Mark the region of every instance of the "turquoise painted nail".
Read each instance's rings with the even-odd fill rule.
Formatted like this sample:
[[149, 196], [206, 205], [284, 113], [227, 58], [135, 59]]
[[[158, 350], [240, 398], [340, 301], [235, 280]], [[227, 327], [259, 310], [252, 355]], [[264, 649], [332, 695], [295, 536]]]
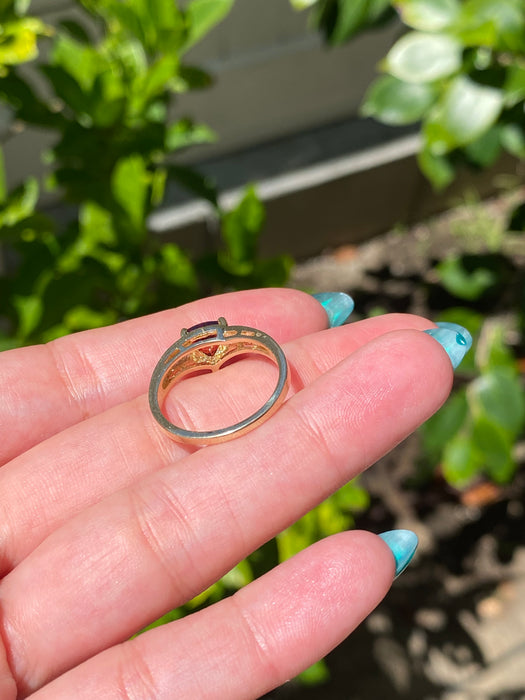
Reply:
[[472, 338], [469, 332], [460, 325], [448, 323], [438, 323], [438, 328], [431, 329], [423, 331], [439, 342], [448, 354], [454, 369], [457, 368], [472, 345]]
[[318, 293], [312, 295], [324, 308], [328, 316], [329, 324], [331, 328], [343, 325], [353, 311], [355, 305], [353, 299], [347, 294], [340, 292], [330, 292], [328, 293]]
[[464, 327], [458, 324], [447, 322], [437, 322], [436, 325], [440, 328], [445, 328], [453, 331], [460, 334], [464, 337], [467, 342], [469, 350], [472, 345], [473, 340], [471, 335], [469, 331]]
[[409, 530], [398, 529], [385, 532], [379, 535], [388, 546], [392, 552], [395, 562], [395, 577], [399, 576], [406, 568], [412, 559], [418, 544], [418, 538], [416, 534]]

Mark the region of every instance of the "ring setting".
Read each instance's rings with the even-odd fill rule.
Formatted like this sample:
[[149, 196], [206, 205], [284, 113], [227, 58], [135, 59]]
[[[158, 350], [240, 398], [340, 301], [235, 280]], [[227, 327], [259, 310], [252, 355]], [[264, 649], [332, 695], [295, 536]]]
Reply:
[[[221, 317], [215, 321], [206, 321], [181, 330], [180, 338], [166, 350], [158, 362], [153, 372], [149, 389], [149, 402], [151, 411], [155, 419], [162, 429], [173, 439], [180, 442], [204, 445], [222, 442], [238, 437], [250, 431], [269, 418], [275, 412], [285, 399], [289, 383], [289, 374], [287, 361], [283, 351], [274, 339], [262, 331], [247, 326], [229, 325], [225, 318]], [[170, 389], [177, 383], [196, 372], [204, 370], [213, 372], [219, 370], [232, 358], [247, 354], [263, 356], [276, 363], [279, 372], [277, 383], [270, 397], [256, 412], [235, 424], [215, 430], [194, 431], [183, 428], [169, 421], [163, 411], [163, 406]]]

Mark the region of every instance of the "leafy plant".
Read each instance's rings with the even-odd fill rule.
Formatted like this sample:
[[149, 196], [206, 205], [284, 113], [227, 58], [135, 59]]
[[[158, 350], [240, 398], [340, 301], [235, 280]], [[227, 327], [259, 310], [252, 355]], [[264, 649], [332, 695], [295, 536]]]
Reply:
[[394, 13], [390, 5], [390, 0], [290, 0], [291, 4], [295, 9], [300, 10], [308, 8], [312, 9], [310, 17], [311, 24], [322, 32], [327, 42], [334, 46], [344, 43], [360, 31], [378, 26], [392, 18]]
[[[49, 340], [72, 331], [98, 326], [182, 303], [210, 291], [285, 282], [291, 263], [286, 256], [267, 261], [260, 259], [257, 246], [265, 212], [251, 187], [233, 212], [223, 212], [215, 186], [191, 167], [174, 163], [173, 156], [192, 146], [212, 142], [216, 137], [208, 127], [185, 117], [172, 118], [178, 94], [205, 87], [212, 83], [211, 75], [185, 61], [187, 51], [230, 11], [234, 0], [194, 0], [181, 9], [171, 0], [83, 0], [75, 8], [91, 21], [66, 20], [51, 29], [36, 18], [24, 16], [28, 4], [19, 1], [0, 4], [0, 21], [10, 30], [2, 36], [4, 52], [0, 52], [0, 99], [11, 108], [14, 123], [44, 130], [54, 136], [54, 145], [45, 156], [50, 172], [45, 182], [71, 214], [65, 225], [43, 217], [39, 212], [39, 185], [33, 177], [10, 194], [0, 190], [2, 225], [0, 236], [5, 268], [0, 281], [0, 323], [2, 347]], [[208, 202], [219, 223], [221, 247], [198, 260], [177, 245], [152, 236], [148, 228], [149, 215], [162, 203], [167, 181], [172, 180]], [[50, 43], [44, 59], [33, 65], [31, 74], [20, 72], [15, 64], [31, 60], [37, 56], [37, 39], [41, 36]]]
[[[465, 163], [479, 169], [488, 168], [505, 151], [521, 159], [525, 156], [525, 5], [522, 0], [390, 0], [386, 2], [335, 0], [290, 1], [297, 9], [311, 8], [313, 22], [323, 31], [329, 44], [339, 44], [366, 28], [391, 17], [389, 10], [394, 10], [406, 29], [379, 66], [383, 74], [368, 88], [361, 111], [389, 125], [420, 124], [421, 142], [418, 164], [437, 190], [446, 187], [455, 178], [458, 166]], [[471, 330], [479, 340], [474, 360], [466, 358], [459, 375], [469, 380], [422, 429], [423, 447], [432, 464], [440, 463], [445, 477], [454, 485], [464, 485], [481, 474], [500, 482], [511, 479], [516, 467], [514, 447], [524, 428], [524, 393], [514, 356], [505, 344], [502, 327], [491, 322], [484, 323], [477, 312], [465, 309], [451, 312], [442, 319], [459, 322]], [[504, 234], [491, 222], [475, 222], [476, 236], [484, 235], [487, 253], [445, 257], [434, 268], [437, 284], [453, 298], [473, 304], [495, 301], [511, 275], [509, 260], [499, 253]], [[520, 204], [511, 215], [508, 227], [515, 231], [525, 231], [525, 204]]]
[[482, 322], [482, 317], [475, 313], [463, 311], [452, 311], [445, 316], [447, 320], [467, 320], [470, 327], [476, 330], [477, 341], [475, 354], [468, 360], [461, 370], [467, 375], [474, 375], [473, 379], [458, 391], [437, 414], [427, 421], [421, 430], [424, 450], [431, 461], [440, 462], [443, 474], [449, 482], [459, 487], [463, 487], [482, 474], [499, 483], [505, 483], [511, 480], [517, 467], [515, 445], [525, 426], [525, 393], [521, 384], [517, 364], [504, 339], [504, 328], [500, 322]]
[[525, 124], [523, 118], [525, 98], [525, 5], [518, 0], [394, 0], [392, 4], [409, 30], [393, 46], [380, 66], [385, 74], [374, 82], [367, 93], [362, 109], [363, 114], [374, 117], [385, 123], [399, 125], [421, 121], [422, 146], [419, 155], [420, 167], [437, 189], [444, 188], [454, 179], [458, 162], [465, 161], [483, 169], [494, 163], [503, 150], [521, 158], [525, 155]]

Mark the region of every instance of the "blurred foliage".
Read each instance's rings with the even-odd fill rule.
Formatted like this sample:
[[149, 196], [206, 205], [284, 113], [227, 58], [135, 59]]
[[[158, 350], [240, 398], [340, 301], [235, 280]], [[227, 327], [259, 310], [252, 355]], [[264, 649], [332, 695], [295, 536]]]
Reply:
[[289, 0], [296, 9], [311, 8], [310, 21], [322, 31], [328, 43], [334, 45], [343, 43], [365, 29], [375, 27], [397, 16], [406, 29], [380, 65], [383, 74], [370, 86], [362, 106], [362, 114], [392, 125], [420, 123], [422, 140], [419, 162], [421, 169], [438, 190], [453, 182], [459, 164], [467, 163], [478, 168], [488, 168], [505, 151], [521, 159], [525, 156], [525, 125], [523, 116], [525, 100], [525, 5], [522, 0]]
[[327, 43], [334, 46], [344, 43], [360, 31], [378, 26], [392, 18], [395, 14], [391, 7], [390, 0], [290, 0], [293, 7], [299, 10], [307, 8], [313, 8], [310, 17], [311, 25], [321, 31]]
[[501, 321], [483, 321], [483, 315], [467, 309], [456, 309], [448, 312], [439, 319], [460, 323], [472, 329], [475, 340], [475, 351], [466, 357], [460, 369], [461, 374], [469, 380], [456, 391], [442, 409], [425, 423], [421, 430], [424, 450], [431, 463], [440, 464], [441, 471], [448, 482], [459, 488], [465, 487], [483, 475], [498, 483], [508, 483], [512, 478], [517, 468], [515, 451], [517, 439], [522, 436], [525, 425], [525, 395], [521, 381], [517, 362], [505, 341], [505, 328]]
[[[174, 306], [208, 293], [246, 287], [284, 284], [292, 262], [286, 256], [264, 261], [258, 254], [258, 243], [265, 212], [253, 188], [248, 189], [233, 212], [222, 211], [215, 185], [191, 167], [175, 163], [172, 157], [190, 147], [211, 142], [216, 137], [208, 127], [183, 116], [173, 120], [177, 94], [211, 85], [212, 76], [185, 61], [186, 52], [229, 12], [234, 0], [194, 0], [181, 9], [171, 0], [83, 0], [75, 3], [74, 19], [65, 19], [52, 28], [26, 13], [29, 3], [18, 0], [0, 3], [0, 100], [10, 109], [13, 128], [8, 139], [28, 127], [45, 131], [53, 138], [53, 146], [44, 156], [49, 171], [44, 185], [55, 192], [58, 209], [69, 214], [66, 224], [43, 215], [39, 202], [40, 183], [32, 176], [11, 192], [6, 192], [6, 177], [0, 163], [0, 252], [3, 262], [0, 283], [0, 348], [50, 340], [65, 334]], [[162, 203], [168, 181], [173, 181], [208, 203], [218, 222], [218, 247], [198, 257], [172, 242], [164, 242], [148, 231], [148, 217]], [[45, 55], [21, 71], [17, 65], [37, 58], [39, 37], [46, 42]]]
[[[420, 168], [438, 191], [453, 181], [461, 164], [483, 170], [493, 165], [504, 151], [522, 160], [525, 156], [525, 5], [523, 0], [355, 0], [290, 0], [295, 9], [311, 8], [311, 21], [321, 29], [329, 44], [338, 44], [397, 15], [405, 29], [379, 66], [383, 73], [368, 89], [360, 112], [393, 126], [419, 123], [422, 145], [418, 156]], [[514, 277], [511, 262], [500, 251], [506, 232], [485, 221], [476, 221], [467, 234], [459, 225], [458, 234], [481, 237], [485, 253], [446, 256], [435, 266], [436, 283], [453, 301], [466, 304], [441, 319], [459, 322], [474, 334], [476, 351], [465, 359], [458, 372], [464, 385], [422, 429], [424, 451], [432, 464], [440, 464], [446, 480], [457, 486], [465, 486], [484, 475], [498, 482], [510, 481], [516, 468], [515, 448], [525, 426], [525, 393], [514, 355], [505, 342], [501, 325], [484, 322], [476, 309], [496, 305]], [[523, 324], [524, 281], [517, 280], [518, 293], [510, 298], [511, 314]], [[512, 211], [508, 227], [512, 232], [525, 232], [525, 200]]]
[[419, 156], [420, 168], [438, 190], [446, 187], [455, 177], [458, 165], [465, 162], [479, 168], [490, 167], [504, 150], [521, 159], [525, 154], [525, 125], [523, 116], [525, 100], [525, 4], [519, 0], [394, 0], [392, 4], [408, 30], [393, 46], [381, 65], [384, 75], [376, 80], [369, 89], [362, 108], [362, 113], [394, 126], [421, 122], [422, 147]]

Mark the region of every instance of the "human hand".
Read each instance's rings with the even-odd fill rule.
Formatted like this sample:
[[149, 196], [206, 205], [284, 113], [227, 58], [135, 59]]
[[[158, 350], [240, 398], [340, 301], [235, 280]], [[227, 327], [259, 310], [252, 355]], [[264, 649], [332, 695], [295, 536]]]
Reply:
[[[335, 646], [361, 622], [387, 593], [395, 573], [395, 559], [385, 542], [369, 532], [348, 531], [319, 542], [230, 597], [195, 614], [125, 641], [148, 623], [195, 596], [250, 553], [383, 455], [440, 407], [450, 391], [453, 367], [442, 346], [422, 331], [433, 325], [423, 318], [403, 315], [383, 316], [328, 330], [326, 313], [316, 299], [294, 290], [247, 291], [207, 299], [149, 317], [60, 339], [47, 346], [8, 351], [0, 355], [0, 384], [2, 388], [0, 465], [0, 623], [0, 699], [30, 697], [36, 700], [235, 698], [255, 698], [300, 672]], [[230, 322], [261, 328], [282, 344], [292, 372], [289, 399], [265, 424], [236, 440], [199, 449], [171, 441], [153, 421], [145, 394], [154, 364], [183, 328], [222, 315]], [[194, 390], [179, 384], [169, 396], [167, 410], [191, 423], [231, 425], [265, 401], [274, 368], [256, 359], [244, 359], [196, 382]]]

